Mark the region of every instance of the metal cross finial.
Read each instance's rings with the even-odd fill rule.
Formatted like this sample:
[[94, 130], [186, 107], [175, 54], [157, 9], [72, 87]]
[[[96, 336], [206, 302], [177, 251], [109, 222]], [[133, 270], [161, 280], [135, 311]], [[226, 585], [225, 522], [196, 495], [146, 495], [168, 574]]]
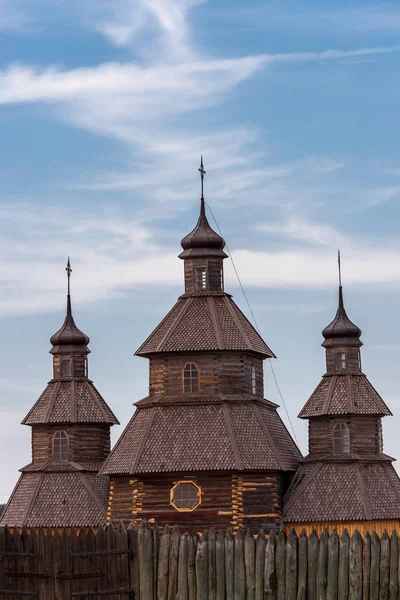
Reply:
[[339, 286], [341, 289], [342, 285], [341, 270], [341, 253], [339, 248], [338, 251], [338, 266], [339, 282]]
[[68, 256], [67, 266], [65, 270], [67, 271], [68, 283], [68, 297], [70, 294], [70, 279], [72, 271], [72, 269], [70, 265], [70, 259]]
[[201, 198], [204, 199], [204, 176], [206, 173], [206, 171], [204, 169], [203, 160], [203, 156], [201, 156], [201, 164], [199, 169], [198, 169], [201, 175]]

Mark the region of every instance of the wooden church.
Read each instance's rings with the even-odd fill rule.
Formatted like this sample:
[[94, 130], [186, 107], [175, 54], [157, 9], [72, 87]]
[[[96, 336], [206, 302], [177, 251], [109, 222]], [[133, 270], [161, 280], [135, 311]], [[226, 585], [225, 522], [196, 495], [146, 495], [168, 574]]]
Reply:
[[69, 284], [71, 271], [68, 259], [67, 271], [68, 276], [67, 314], [60, 330], [51, 337], [53, 361], [53, 377], [22, 423], [32, 428], [32, 462], [22, 469], [20, 478], [1, 517], [0, 526], [21, 527], [61, 527], [104, 525], [109, 488], [108, 477], [98, 475], [99, 470], [110, 451], [110, 427], [118, 421], [88, 376], [89, 337], [77, 328], [72, 315], [70, 288]]
[[362, 532], [376, 530], [380, 535], [384, 531], [400, 530], [400, 480], [392, 464], [394, 459], [383, 453], [382, 417], [391, 415], [390, 410], [362, 371], [360, 350], [361, 346], [361, 331], [348, 317], [344, 307], [342, 286], [339, 275], [339, 305], [335, 318], [323, 331], [324, 341], [322, 345], [326, 351], [326, 372], [321, 381], [299, 414], [300, 418], [309, 420], [309, 454], [302, 462], [285, 497], [284, 519], [288, 530], [294, 526], [299, 534], [304, 527], [309, 534], [314, 528], [321, 534], [324, 528], [336, 529], [340, 534], [346, 527], [350, 534], [357, 528]]
[[264, 399], [263, 378], [263, 362], [275, 356], [224, 289], [224, 241], [208, 224], [203, 193], [197, 226], [181, 242], [183, 250], [179, 256], [183, 260], [185, 290], [171, 310], [137, 351], [137, 355], [149, 359], [149, 395], [137, 403], [134, 415], [100, 472], [111, 477], [110, 493], [107, 520], [114, 523], [146, 520], [159, 525], [178, 525], [183, 529], [197, 531], [213, 526], [217, 528], [246, 526], [256, 532], [262, 527], [267, 531], [281, 527], [283, 495], [301, 459], [300, 453], [277, 413], [277, 405]]

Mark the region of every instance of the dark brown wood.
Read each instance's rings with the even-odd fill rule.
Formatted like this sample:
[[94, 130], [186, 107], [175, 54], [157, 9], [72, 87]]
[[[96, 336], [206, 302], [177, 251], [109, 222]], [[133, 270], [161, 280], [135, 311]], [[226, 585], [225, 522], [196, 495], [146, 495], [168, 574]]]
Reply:
[[168, 590], [168, 600], [175, 600], [176, 595], [177, 591], [178, 575], [178, 562], [180, 539], [180, 533], [179, 528], [175, 525], [172, 531], [170, 543], [169, 560], [169, 567]]
[[359, 531], [355, 530], [350, 540], [349, 551], [349, 600], [362, 600], [363, 596], [362, 579], [363, 541]]
[[277, 595], [277, 600], [286, 600], [286, 537], [285, 532], [281, 531], [278, 537], [276, 549], [276, 573]]
[[[130, 557], [129, 566], [129, 573], [130, 589], [133, 589], [134, 597], [137, 598], [140, 596], [139, 569], [139, 562], [138, 557], [139, 553], [138, 536], [138, 527], [135, 522], [131, 522], [128, 528], [128, 547], [132, 553]], [[97, 542], [96, 544], [96, 550], [97, 548]]]
[[388, 535], [386, 531], [384, 531], [381, 537], [380, 544], [381, 555], [380, 558], [380, 575], [379, 596], [380, 600], [388, 600], [389, 596], [390, 556], [390, 540]]
[[342, 534], [340, 538], [339, 545], [339, 558], [338, 581], [338, 600], [347, 600], [349, 591], [349, 552], [350, 540], [347, 529], [345, 529]]
[[215, 531], [212, 527], [209, 532], [208, 541], [208, 596], [209, 600], [215, 600], [216, 592], [216, 535]]
[[[264, 582], [264, 586], [265, 596], [266, 600], [276, 600], [277, 596], [277, 583], [276, 570], [275, 553], [277, 544], [275, 534], [274, 532], [271, 532], [268, 538], [265, 559]], [[279, 553], [282, 555], [282, 548]]]
[[139, 544], [139, 563], [140, 585], [140, 596], [141, 600], [154, 600], [154, 592], [153, 587], [154, 579], [153, 568], [154, 570], [153, 555], [153, 540], [152, 531], [148, 524], [146, 523], [141, 525], [138, 536]]
[[328, 545], [328, 564], [327, 579], [326, 600], [337, 600], [338, 592], [338, 578], [339, 556], [339, 538], [336, 530], [333, 530], [329, 536]]
[[190, 534], [188, 540], [188, 592], [190, 600], [195, 599], [197, 595], [196, 582], [196, 560], [197, 540], [197, 536], [194, 534]]
[[248, 529], [245, 536], [244, 545], [245, 575], [246, 583], [246, 600], [255, 600], [255, 542], [254, 538]]
[[297, 537], [294, 529], [292, 528], [287, 538], [286, 547], [286, 600], [296, 600], [297, 594], [297, 574], [298, 558]]
[[235, 576], [234, 579], [234, 600], [245, 600], [246, 594], [246, 577], [245, 573], [244, 550], [244, 538], [242, 528], [237, 533], [235, 537], [235, 541], [234, 564], [235, 564], [234, 571]]
[[399, 540], [397, 532], [393, 531], [390, 538], [390, 570], [389, 593], [389, 600], [397, 600], [398, 596], [399, 586]]
[[264, 567], [266, 560], [266, 548], [267, 542], [265, 534], [261, 529], [257, 538], [256, 543], [255, 571], [255, 600], [264, 600]]
[[307, 600], [317, 600], [317, 586], [318, 564], [319, 541], [318, 536], [315, 530], [313, 530], [310, 535], [308, 539], [308, 563], [307, 586]]
[[370, 600], [370, 583], [371, 561], [371, 537], [368, 531], [364, 534], [363, 557], [363, 600]]
[[208, 536], [207, 532], [204, 532], [198, 541], [196, 556], [196, 578], [197, 600], [208, 600]]
[[297, 600], [306, 600], [307, 588], [307, 579], [308, 571], [307, 573], [308, 553], [308, 541], [306, 533], [304, 529], [303, 529], [298, 539], [298, 581]]
[[167, 600], [168, 596], [168, 584], [169, 562], [170, 534], [170, 530], [168, 524], [164, 530], [163, 534], [160, 541], [159, 558], [157, 581], [157, 596], [158, 600]]
[[225, 538], [225, 574], [226, 600], [233, 600], [234, 596], [234, 539], [233, 534], [231, 529], [229, 528], [226, 533]]
[[216, 600], [225, 600], [225, 554], [224, 550], [225, 546], [225, 535], [223, 530], [220, 530], [217, 535], [216, 544]]
[[374, 530], [371, 537], [371, 559], [370, 582], [370, 600], [379, 600], [380, 578], [379, 580], [380, 568], [380, 541], [378, 536]]
[[317, 600], [326, 600], [327, 586], [328, 564], [328, 540], [329, 538], [328, 531], [325, 529], [320, 538], [319, 543], [318, 565], [317, 582]]
[[188, 595], [188, 539], [190, 534], [186, 533], [181, 535], [179, 548], [178, 571], [178, 580], [176, 600], [188, 600], [189, 596]]

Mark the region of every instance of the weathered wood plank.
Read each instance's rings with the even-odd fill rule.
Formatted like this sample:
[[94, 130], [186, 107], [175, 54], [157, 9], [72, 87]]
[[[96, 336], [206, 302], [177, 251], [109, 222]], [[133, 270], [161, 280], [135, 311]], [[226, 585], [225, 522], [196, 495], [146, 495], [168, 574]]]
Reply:
[[185, 533], [181, 535], [179, 550], [178, 565], [178, 580], [176, 600], [188, 600], [189, 596], [188, 595], [188, 542], [189, 534]]
[[248, 529], [245, 536], [244, 545], [245, 576], [246, 582], [246, 600], [255, 600], [255, 541], [249, 529]]
[[389, 600], [397, 600], [398, 597], [399, 587], [399, 540], [397, 532], [393, 531], [391, 535], [390, 542], [390, 569], [389, 592]]
[[170, 535], [170, 530], [168, 524], [165, 528], [160, 540], [159, 557], [157, 579], [157, 596], [158, 600], [167, 600], [168, 596], [168, 581], [169, 561]]
[[303, 529], [298, 539], [298, 579], [297, 600], [306, 600], [307, 588], [307, 580], [308, 570], [307, 566], [308, 558], [308, 541], [306, 533], [304, 529]]
[[276, 572], [277, 596], [277, 600], [286, 600], [286, 537], [285, 532], [281, 531], [278, 537], [276, 549], [276, 562], [275, 566]]
[[318, 567], [317, 582], [317, 600], [326, 600], [327, 583], [328, 565], [328, 540], [329, 538], [328, 531], [325, 529], [322, 534], [319, 541]]
[[172, 531], [170, 543], [169, 560], [168, 592], [168, 600], [175, 600], [176, 595], [177, 591], [178, 575], [178, 562], [180, 539], [181, 535], [178, 526], [175, 525]]
[[333, 530], [329, 537], [328, 544], [328, 568], [327, 577], [326, 600], [337, 600], [338, 594], [338, 577], [339, 555], [339, 538], [336, 530]]
[[216, 544], [216, 600], [225, 600], [225, 538], [224, 531], [220, 530], [217, 535]]
[[226, 533], [224, 542], [225, 548], [225, 577], [226, 599], [229, 600], [233, 600], [234, 596], [234, 539], [232, 529], [229, 528]]
[[197, 540], [197, 536], [193, 534], [190, 534], [188, 540], [188, 592], [190, 600], [194, 600], [197, 596], [196, 583], [196, 560]]
[[367, 531], [364, 536], [363, 555], [363, 600], [370, 600], [370, 580], [371, 558], [371, 535]]
[[385, 530], [382, 535], [380, 544], [381, 548], [380, 567], [380, 575], [379, 596], [380, 600], [388, 600], [389, 596], [389, 579], [390, 571], [389, 573], [390, 565], [390, 540], [388, 535]]
[[371, 556], [370, 579], [370, 600], [379, 600], [379, 592], [380, 556], [380, 541], [378, 536], [374, 530], [371, 537]]
[[140, 527], [138, 532], [139, 552], [139, 565], [140, 587], [140, 600], [154, 600], [154, 594], [153, 587], [154, 579], [154, 575], [153, 571], [154, 567], [153, 558], [153, 537], [151, 529], [147, 523], [143, 523]]
[[246, 577], [245, 573], [244, 550], [244, 541], [243, 530], [240, 528], [235, 537], [235, 551], [234, 555], [235, 559], [234, 578], [234, 600], [245, 600], [246, 594]]
[[348, 600], [349, 584], [349, 554], [350, 540], [347, 529], [344, 529], [339, 542], [339, 560], [338, 583], [338, 600]]
[[308, 538], [308, 565], [307, 588], [307, 600], [317, 600], [317, 585], [318, 565], [319, 543], [318, 535], [314, 529]]
[[216, 535], [215, 531], [212, 527], [209, 532], [208, 541], [208, 594], [209, 600], [215, 600], [216, 596]]
[[363, 552], [363, 541], [359, 531], [355, 530], [351, 538], [349, 548], [349, 600], [362, 600], [363, 594], [362, 568]]
[[197, 600], [208, 600], [208, 533], [205, 531], [198, 541], [196, 555], [196, 578]]
[[297, 594], [297, 565], [298, 559], [297, 536], [293, 527], [287, 536], [286, 549], [286, 600], [296, 600]]
[[264, 584], [265, 600], [277, 600], [277, 585], [276, 568], [275, 555], [277, 543], [275, 533], [271, 532], [269, 535], [266, 550], [265, 561], [264, 580]]
[[257, 538], [256, 543], [255, 571], [255, 600], [264, 600], [264, 567], [266, 555], [266, 549], [267, 541], [264, 533], [261, 529]]

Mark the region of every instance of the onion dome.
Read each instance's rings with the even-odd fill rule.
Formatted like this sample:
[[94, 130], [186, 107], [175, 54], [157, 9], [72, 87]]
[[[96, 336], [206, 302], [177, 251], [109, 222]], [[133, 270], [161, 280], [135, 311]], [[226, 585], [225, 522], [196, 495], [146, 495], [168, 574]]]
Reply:
[[66, 268], [68, 275], [67, 313], [62, 327], [50, 338], [50, 343], [54, 346], [49, 352], [54, 355], [59, 354], [89, 354], [90, 352], [87, 346], [90, 342], [90, 338], [77, 327], [72, 315], [70, 288], [70, 275], [72, 271], [69, 259]]
[[342, 285], [339, 285], [339, 306], [334, 320], [323, 330], [322, 334], [325, 339], [322, 346], [326, 348], [335, 347], [360, 347], [363, 345], [360, 339], [362, 332], [360, 328], [350, 321], [344, 308]]
[[204, 176], [206, 172], [203, 165], [203, 157], [201, 157], [201, 163], [199, 171], [201, 175], [201, 205], [199, 218], [195, 228], [186, 236], [182, 239], [181, 243], [183, 251], [178, 257], [182, 259], [200, 257], [213, 257], [226, 258], [227, 254], [223, 250], [225, 243], [224, 239], [211, 228], [208, 221], [205, 210], [204, 191]]

